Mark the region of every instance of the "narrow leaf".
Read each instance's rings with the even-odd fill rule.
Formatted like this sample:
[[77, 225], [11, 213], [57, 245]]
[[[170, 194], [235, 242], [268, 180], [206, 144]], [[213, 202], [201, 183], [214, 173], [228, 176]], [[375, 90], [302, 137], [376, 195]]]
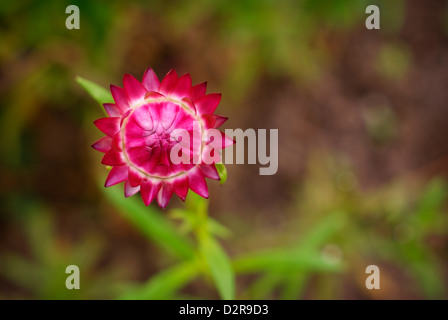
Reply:
[[199, 273], [199, 265], [194, 261], [189, 261], [162, 271], [149, 279], [148, 282], [139, 288], [135, 289], [120, 296], [119, 299], [134, 300], [141, 300], [145, 299], [149, 300], [162, 299], [172, 299], [177, 292], [179, 290], [194, 279]]
[[241, 273], [254, 273], [263, 271], [268, 272], [293, 273], [308, 271], [309, 272], [317, 271], [330, 272], [340, 271], [344, 267], [340, 264], [333, 264], [326, 262], [318, 252], [310, 252], [306, 251], [298, 252], [296, 248], [290, 249], [275, 249], [267, 250], [256, 253], [246, 255], [236, 259], [233, 264], [236, 272]]
[[222, 299], [229, 300], [234, 299], [235, 293], [235, 280], [230, 260], [225, 252], [217, 242], [213, 238], [206, 236], [201, 239], [201, 249], [207, 263], [213, 280], [220, 294]]
[[220, 183], [221, 185], [225, 183], [227, 179], [227, 171], [225, 165], [222, 163], [216, 163], [215, 165], [219, 175], [220, 179]]
[[105, 103], [110, 103], [114, 101], [110, 92], [99, 85], [91, 81], [78, 76], [76, 79], [77, 83], [81, 85], [91, 96], [93, 99], [97, 101], [100, 105], [101, 106]]
[[118, 208], [120, 213], [129, 221], [135, 225], [143, 234], [152, 240], [158, 245], [170, 253], [180, 258], [192, 258], [195, 253], [191, 244], [179, 235], [174, 227], [167, 218], [151, 206], [146, 207], [135, 198], [125, 198], [122, 191], [118, 186], [106, 188], [102, 187], [102, 181], [98, 181], [101, 185], [100, 189], [109, 201]]

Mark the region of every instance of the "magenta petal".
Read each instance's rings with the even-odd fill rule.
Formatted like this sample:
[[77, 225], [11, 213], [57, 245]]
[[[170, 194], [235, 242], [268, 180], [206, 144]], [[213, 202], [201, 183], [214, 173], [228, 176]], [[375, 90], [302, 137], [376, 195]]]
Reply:
[[154, 91], [158, 90], [159, 86], [160, 86], [160, 82], [157, 76], [153, 70], [151, 69], [153, 68], [148, 67], [145, 72], [143, 76], [142, 83], [144, 87], [145, 87], [147, 91]]
[[128, 110], [130, 108], [128, 98], [124, 89], [121, 88], [114, 85], [110, 86], [111, 93], [117, 106], [120, 110], [122, 114]]
[[124, 89], [125, 89], [127, 95], [129, 100], [133, 105], [137, 104], [143, 100], [147, 91], [143, 86], [136, 78], [131, 75], [127, 74], [125, 74], [123, 78]]
[[205, 96], [206, 92], [207, 82], [203, 82], [192, 87], [190, 91], [190, 98], [194, 101], [196, 101], [204, 96]]
[[199, 195], [205, 198], [208, 198], [209, 196], [208, 188], [203, 174], [202, 173], [199, 169], [192, 169], [190, 174], [189, 177], [189, 185], [192, 190], [193, 191]]
[[165, 96], [157, 92], [153, 91], [148, 91], [145, 95], [145, 99], [157, 99], [164, 98]]
[[121, 132], [117, 132], [119, 133], [115, 134], [112, 140], [111, 147], [116, 150], [121, 151], [122, 151], [122, 143]]
[[117, 105], [116, 104], [108, 103], [104, 103], [103, 106], [104, 107], [106, 112], [109, 116], [110, 117], [121, 117], [122, 114], [121, 114], [119, 109]]
[[113, 137], [120, 129], [119, 122], [120, 124], [120, 118], [118, 117], [108, 117], [106, 118], [101, 118], [94, 121], [95, 126], [101, 131], [107, 135], [111, 137]]
[[135, 169], [131, 167], [129, 167], [128, 172], [128, 180], [129, 182], [131, 187], [136, 187], [140, 185], [143, 179], [143, 176]]
[[169, 165], [163, 164], [159, 164], [155, 166], [154, 166], [153, 170], [152, 170], [154, 174], [158, 175], [159, 176], [166, 177], [170, 173], [170, 169]]
[[[126, 150], [129, 160], [137, 166], [137, 167], [146, 169], [149, 166], [153, 163], [157, 164], [158, 163], [160, 159], [160, 155], [155, 152], [150, 148], [146, 146], [142, 146], [144, 147], [137, 147], [129, 149]], [[154, 151], [159, 149], [160, 148], [156, 148]], [[146, 171], [150, 172], [150, 170]]]
[[154, 129], [154, 124], [148, 104], [146, 104], [135, 110], [128, 123], [128, 126], [132, 125], [134, 121], [140, 128], [146, 131], [150, 131]]
[[170, 133], [175, 129], [183, 129], [187, 131], [191, 131], [193, 127], [193, 123], [196, 122], [194, 118], [191, 115], [184, 112], [179, 112], [172, 126], [169, 131]]
[[215, 114], [212, 116], [214, 116], [216, 120], [215, 125], [214, 129], [219, 127], [223, 124], [228, 120], [228, 117], [226, 117], [219, 115]]
[[108, 152], [111, 148], [112, 138], [108, 136], [102, 138], [93, 144], [92, 147], [97, 150], [104, 153]]
[[202, 147], [202, 130], [199, 123], [194, 121], [193, 125], [193, 129], [190, 133], [190, 137], [191, 141], [190, 145], [192, 150], [193, 154], [197, 155], [200, 151]]
[[170, 94], [174, 89], [177, 83], [178, 77], [176, 71], [173, 69], [171, 69], [162, 81], [160, 85], [159, 91], [163, 94], [168, 95], [166, 94]]
[[153, 184], [153, 183], [148, 181], [148, 182], [143, 183], [141, 186], [141, 195], [144, 202], [147, 207], [154, 199], [159, 191], [161, 187], [161, 183]]
[[190, 96], [189, 95], [192, 83], [191, 77], [189, 73], [182, 75], [178, 80], [176, 85], [172, 93], [174, 95], [181, 99], [181, 98]]
[[121, 152], [111, 149], [105, 154], [101, 162], [102, 164], [112, 166], [118, 166], [126, 164], [126, 163], [123, 156]]
[[168, 204], [173, 194], [173, 187], [170, 183], [164, 182], [157, 196], [157, 201], [160, 207], [164, 209]]
[[143, 110], [139, 107], [129, 118], [127, 123], [125, 127], [125, 138], [126, 142], [131, 141], [134, 139], [139, 139], [147, 137], [151, 132], [154, 128], [154, 124], [157, 124], [157, 121], [153, 121], [153, 115], [149, 111], [149, 109]]
[[214, 164], [209, 165], [201, 164], [199, 167], [201, 171], [204, 175], [205, 177], [216, 180], [220, 180], [220, 178], [216, 168]]
[[189, 187], [188, 180], [188, 176], [187, 176], [183, 178], [178, 178], [178, 179], [174, 181], [173, 185], [174, 191], [179, 197], [181, 200], [185, 201], [186, 197], [188, 193]]
[[209, 94], [203, 97], [196, 101], [195, 102], [195, 106], [199, 114], [211, 114], [215, 111], [221, 100], [221, 94], [215, 93], [211, 94]]
[[169, 101], [165, 101], [167, 102], [160, 102], [159, 105], [160, 105], [159, 114], [160, 121], [163, 128], [166, 129], [170, 128], [174, 121], [179, 111], [179, 106]]
[[147, 160], [143, 163], [142, 162], [142, 167], [148, 172], [153, 172], [154, 170], [161, 162], [163, 155], [162, 149], [158, 147], [156, 148], [151, 148], [148, 152], [148, 156]]
[[129, 197], [135, 194], [140, 191], [140, 186], [136, 187], [132, 187], [129, 182], [130, 181], [126, 181], [125, 183], [124, 194], [125, 192], [125, 197]]
[[182, 98], [182, 101], [185, 106], [194, 114], [196, 114], [197, 113], [196, 108], [193, 102], [190, 98], [184, 97], [186, 98]]
[[201, 117], [205, 129], [215, 128], [216, 120], [216, 118], [211, 114], [203, 114]]
[[125, 164], [124, 166], [117, 166], [113, 167], [109, 173], [105, 183], [105, 187], [109, 187], [124, 181], [127, 180], [128, 176], [128, 168]]
[[220, 132], [222, 136], [222, 147], [223, 149], [236, 143], [236, 141], [232, 139], [232, 138], [220, 131]]
[[124, 121], [128, 118], [131, 113], [133, 109], [130, 109], [126, 111], [122, 116], [120, 120], [120, 129], [122, 126]]

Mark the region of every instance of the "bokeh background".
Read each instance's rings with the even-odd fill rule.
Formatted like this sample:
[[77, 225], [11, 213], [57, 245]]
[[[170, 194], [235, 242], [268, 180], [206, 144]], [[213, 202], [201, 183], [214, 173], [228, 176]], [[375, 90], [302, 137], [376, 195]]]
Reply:
[[[1, 1], [0, 7], [0, 299], [114, 299], [130, 286], [137, 287], [176, 261], [131, 220], [125, 206], [116, 203], [102, 185], [107, 170], [100, 164], [101, 155], [89, 147], [102, 135], [91, 123], [103, 115], [97, 103], [74, 81], [78, 75], [107, 87], [111, 84], [121, 85], [124, 72], [141, 78], [146, 67], [151, 66], [161, 78], [173, 67], [180, 74], [190, 72], [194, 83], [208, 81], [209, 92], [220, 92], [224, 95], [217, 113], [230, 116], [225, 128], [279, 129], [279, 171], [273, 176], [258, 176], [259, 165], [227, 165], [228, 181], [222, 186], [210, 180], [210, 216], [228, 227], [221, 242], [235, 263], [237, 299], [446, 299], [448, 279], [448, 223], [447, 208], [448, 138], [448, 2], [444, 0], [420, 1], [283, 0], [67, 1]], [[164, 298], [220, 298], [207, 279], [197, 278]], [[65, 289], [65, 266], [74, 264], [81, 268], [81, 291]], [[371, 3], [381, 7], [381, 30], [365, 29], [365, 9]], [[381, 269], [381, 290], [365, 289], [365, 267], [376, 264]], [[80, 30], [67, 30], [65, 8], [72, 3], [78, 5], [81, 19]], [[183, 205], [175, 199], [161, 215], [177, 226], [169, 211]], [[256, 268], [248, 258], [252, 252], [262, 252]], [[134, 204], [141, 210], [159, 211], [156, 207], [145, 208], [136, 195]]]

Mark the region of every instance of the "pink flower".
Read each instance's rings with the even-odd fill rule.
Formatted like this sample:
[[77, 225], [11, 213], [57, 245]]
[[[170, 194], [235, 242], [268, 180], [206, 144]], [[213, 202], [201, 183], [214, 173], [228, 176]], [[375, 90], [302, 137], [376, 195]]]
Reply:
[[[171, 70], [160, 83], [152, 68], [147, 68], [141, 83], [131, 75], [125, 74], [123, 79], [124, 89], [113, 85], [110, 88], [115, 104], [105, 103], [104, 107], [109, 117], [98, 119], [94, 123], [106, 136], [91, 146], [104, 154], [102, 165], [113, 166], [105, 182], [106, 187], [125, 182], [124, 188], [126, 198], [140, 191], [144, 204], [148, 205], [156, 198], [160, 207], [166, 208], [174, 192], [184, 201], [189, 189], [207, 199], [209, 195], [205, 177], [220, 180], [214, 164], [203, 160], [203, 154], [212, 140], [204, 138], [204, 131], [221, 126], [228, 118], [214, 114], [222, 95], [214, 93], [206, 95], [206, 82], [192, 86], [192, 81], [189, 74], [178, 77], [175, 70]], [[198, 161], [174, 164], [170, 156], [172, 150], [180, 142], [178, 137], [173, 137], [174, 129], [182, 129], [189, 133], [191, 148], [182, 151], [181, 155], [190, 159], [202, 159]], [[214, 149], [221, 149], [233, 144], [233, 140], [218, 130], [221, 140]], [[220, 159], [219, 152], [215, 152], [213, 159]]]

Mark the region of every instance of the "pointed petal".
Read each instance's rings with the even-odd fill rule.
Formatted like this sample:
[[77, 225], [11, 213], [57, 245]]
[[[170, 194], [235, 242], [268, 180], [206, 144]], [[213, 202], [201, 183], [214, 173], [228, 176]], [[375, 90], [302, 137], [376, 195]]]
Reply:
[[[187, 132], [192, 130], [194, 122], [197, 122], [191, 115], [184, 112], [178, 112], [177, 116], [170, 129], [166, 131], [171, 134], [174, 130], [179, 129], [186, 130]], [[187, 140], [188, 136], [184, 138]], [[186, 140], [183, 141], [186, 142]], [[188, 145], [187, 148], [189, 147]]]
[[145, 72], [143, 76], [142, 83], [144, 87], [145, 87], [147, 91], [156, 91], [159, 89], [160, 83], [160, 82], [157, 76], [153, 70], [151, 69], [153, 68], [148, 67]]
[[115, 134], [112, 140], [111, 147], [116, 150], [121, 151], [122, 151], [122, 139], [121, 132], [117, 132], [119, 133]]
[[132, 187], [129, 182], [130, 181], [126, 181], [125, 183], [125, 187], [124, 192], [126, 198], [131, 196], [135, 194], [140, 191], [140, 186], [136, 187]]
[[120, 127], [119, 125], [120, 121], [120, 117], [108, 117], [104, 118], [101, 118], [94, 121], [94, 125], [101, 131], [107, 135], [111, 137], [113, 137], [116, 133], [120, 131]]
[[92, 147], [93, 148], [99, 151], [104, 153], [108, 152], [111, 148], [112, 138], [108, 136], [102, 138], [93, 144]]
[[190, 189], [199, 195], [205, 198], [208, 198], [209, 196], [208, 188], [205, 180], [204, 176], [200, 170], [200, 169], [195, 168], [197, 169], [192, 169], [190, 174], [189, 175], [189, 185]]
[[197, 114], [196, 108], [193, 102], [190, 98], [184, 97], [186, 98], [182, 98], [182, 101], [185, 106], [194, 114]]
[[106, 112], [109, 116], [110, 117], [121, 117], [122, 114], [121, 113], [117, 105], [116, 104], [108, 103], [104, 103], [103, 106]]
[[135, 105], [141, 102], [144, 98], [147, 91], [143, 86], [136, 78], [131, 75], [127, 74], [125, 74], [123, 78], [123, 85], [131, 105]]
[[228, 117], [223, 116], [215, 114], [212, 116], [214, 116], [216, 120], [215, 124], [215, 128], [217, 128], [221, 126], [223, 124], [228, 120]]
[[161, 183], [153, 184], [152, 182], [148, 181], [141, 185], [141, 195], [144, 202], [147, 207], [154, 199], [158, 193], [161, 187]]
[[[199, 154], [202, 147], [202, 143], [203, 133], [199, 122], [195, 121], [193, 124], [193, 130], [189, 133], [190, 135], [190, 149], [195, 156]], [[197, 163], [195, 158], [193, 163]]]
[[138, 187], [141, 183], [144, 177], [135, 169], [131, 167], [129, 167], [128, 170], [128, 180], [131, 187]]
[[133, 109], [129, 109], [121, 116], [120, 123], [120, 128], [121, 128], [125, 119], [131, 114], [132, 110]]
[[209, 94], [203, 97], [196, 101], [195, 102], [195, 106], [199, 114], [213, 114], [221, 100], [221, 94], [217, 93], [212, 93], [214, 94]]
[[173, 194], [173, 187], [170, 183], [164, 182], [157, 196], [157, 201], [159, 205], [162, 209], [166, 208]]
[[162, 94], [158, 92], [152, 91], [148, 91], [145, 95], [145, 99], [156, 99], [163, 98], [166, 97]]
[[171, 93], [174, 89], [177, 83], [178, 77], [176, 71], [173, 69], [171, 69], [161, 82], [160, 87], [158, 91], [166, 95]]
[[130, 107], [128, 98], [124, 89], [121, 88], [114, 85], [110, 86], [111, 93], [117, 106], [120, 110], [122, 114], [127, 111]]
[[174, 181], [173, 185], [174, 191], [179, 197], [181, 200], [185, 201], [186, 197], [188, 193], [189, 188], [188, 187], [189, 185], [188, 180], [188, 176], [187, 176], [183, 178], [178, 178], [178, 179]]
[[201, 117], [205, 129], [215, 128], [216, 120], [216, 118], [211, 114], [203, 114]]
[[229, 136], [224, 133], [220, 131], [220, 132], [222, 136], [222, 147], [223, 149], [236, 143], [236, 141]]
[[178, 97], [179, 99], [190, 96], [189, 95], [192, 84], [191, 76], [187, 72], [187, 74], [182, 75], [178, 80], [176, 85], [172, 93], [171, 92], [172, 95]]
[[128, 167], [125, 165], [121, 166], [116, 166], [111, 169], [105, 183], [105, 187], [113, 186], [114, 185], [124, 181], [127, 180], [128, 176]]
[[207, 82], [203, 82], [192, 87], [190, 91], [190, 98], [194, 101], [198, 100], [204, 96], [205, 96], [206, 92]]
[[209, 165], [205, 165], [201, 164], [199, 167], [204, 175], [205, 177], [216, 180], [220, 180], [219, 175], [216, 168], [214, 164]]
[[123, 156], [121, 152], [111, 149], [105, 154], [101, 162], [102, 164], [112, 166], [116, 166], [125, 165], [126, 163]]

